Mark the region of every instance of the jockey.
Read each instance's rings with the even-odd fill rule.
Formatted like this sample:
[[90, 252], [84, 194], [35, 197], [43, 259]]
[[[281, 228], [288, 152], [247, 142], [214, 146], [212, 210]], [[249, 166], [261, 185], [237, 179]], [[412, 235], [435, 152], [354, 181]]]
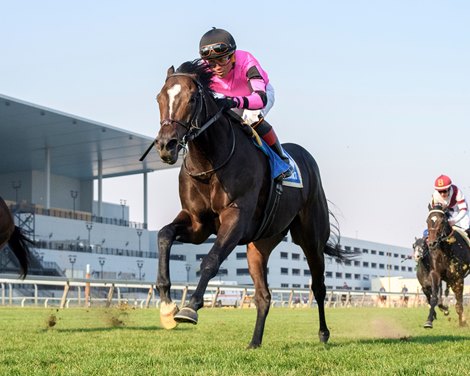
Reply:
[[454, 185], [449, 177], [445, 175], [440, 175], [435, 181], [434, 186], [435, 190], [433, 193], [430, 205], [431, 208], [436, 204], [440, 204], [449, 211], [449, 219], [448, 221], [451, 226], [455, 225], [465, 230], [470, 234], [470, 218], [468, 212], [468, 206], [465, 198], [461, 190], [455, 185]]
[[[284, 153], [278, 138], [273, 128], [264, 118], [272, 107], [274, 103], [274, 89], [269, 81], [268, 74], [263, 70], [255, 57], [248, 52], [237, 49], [233, 36], [227, 30], [213, 28], [202, 36], [199, 46], [199, 53], [201, 58], [210, 68], [214, 74], [211, 87], [218, 96], [224, 96], [217, 99], [218, 105], [228, 109], [233, 109], [247, 123], [253, 128], [283, 161], [289, 164], [289, 159]], [[283, 179], [291, 175], [293, 171], [291, 167], [275, 179]]]

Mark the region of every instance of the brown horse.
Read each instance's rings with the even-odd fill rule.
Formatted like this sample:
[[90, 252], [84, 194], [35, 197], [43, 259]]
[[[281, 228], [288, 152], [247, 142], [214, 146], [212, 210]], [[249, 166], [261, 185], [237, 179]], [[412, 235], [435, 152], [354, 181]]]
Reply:
[[28, 244], [33, 243], [25, 236], [24, 236], [19, 227], [15, 226], [12, 215], [5, 201], [0, 196], [0, 251], [3, 250], [4, 246], [8, 244], [9, 248], [11, 249], [18, 260], [21, 270], [21, 277], [25, 278], [28, 272], [29, 260], [29, 249]]
[[[199, 60], [181, 64], [176, 73], [172, 67], [168, 70], [166, 81], [157, 98], [161, 120], [161, 126], [155, 144], [162, 160], [170, 165], [176, 163], [181, 148], [188, 149], [179, 176], [179, 192], [182, 209], [173, 221], [160, 230], [158, 236], [159, 260], [157, 284], [162, 304], [160, 313], [161, 323], [166, 328], [173, 328], [178, 323], [186, 322], [196, 324], [198, 320], [197, 310], [203, 307], [203, 296], [209, 281], [216, 276], [221, 264], [237, 245], [247, 244], [247, 256], [250, 275], [254, 281], [257, 318], [253, 335], [249, 347], [255, 348], [261, 345], [266, 318], [269, 310], [271, 297], [267, 280], [267, 262], [270, 254], [290, 230], [294, 243], [300, 245], [306, 257], [312, 276], [312, 290], [318, 305], [320, 341], [326, 343], [330, 337], [325, 318], [324, 303], [326, 292], [324, 281], [324, 253], [343, 261], [349, 254], [338, 246], [339, 234], [335, 234], [333, 241], [329, 242], [330, 234], [329, 211], [316, 162], [306, 150], [296, 144], [285, 144], [285, 148], [298, 164], [303, 180], [303, 188], [284, 187], [275, 217], [260, 235], [258, 231], [264, 215], [271, 187], [270, 168], [266, 157], [255, 146], [241, 126], [227, 113], [218, 108], [210, 88], [212, 73]], [[204, 242], [212, 233], [217, 235], [214, 245], [202, 261], [200, 271], [200, 280], [188, 304], [180, 310], [171, 300], [170, 293], [171, 282], [169, 272], [170, 249], [175, 240], [197, 244]]]
[[429, 212], [427, 219], [427, 223], [429, 235], [428, 239], [430, 263], [429, 270], [429, 277], [431, 284], [431, 289], [430, 310], [427, 321], [424, 325], [425, 328], [433, 328], [432, 322], [436, 316], [435, 308], [439, 301], [439, 297], [442, 290], [442, 286], [441, 281], [445, 281], [455, 294], [456, 302], [456, 309], [459, 319], [459, 326], [466, 326], [466, 321], [463, 310], [463, 296], [464, 280], [470, 271], [470, 249], [464, 237], [457, 228], [452, 228], [448, 222], [446, 213], [441, 205], [435, 205]]

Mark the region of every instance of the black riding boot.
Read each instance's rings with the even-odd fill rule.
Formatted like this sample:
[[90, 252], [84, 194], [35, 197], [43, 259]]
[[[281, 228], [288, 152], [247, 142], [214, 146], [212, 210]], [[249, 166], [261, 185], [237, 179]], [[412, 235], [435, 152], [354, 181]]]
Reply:
[[277, 180], [281, 180], [286, 178], [292, 175], [293, 171], [292, 167], [290, 165], [289, 159], [284, 153], [278, 138], [271, 125], [263, 118], [259, 122], [252, 125], [252, 126], [260, 136], [283, 161], [289, 165], [290, 168], [274, 179]]

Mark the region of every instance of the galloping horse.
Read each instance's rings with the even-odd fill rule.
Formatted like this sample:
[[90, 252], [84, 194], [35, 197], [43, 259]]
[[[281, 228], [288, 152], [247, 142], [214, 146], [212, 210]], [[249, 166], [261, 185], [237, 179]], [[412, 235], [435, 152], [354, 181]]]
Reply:
[[[417, 278], [420, 284], [429, 304], [431, 305], [432, 284], [431, 271], [431, 258], [428, 246], [427, 246], [425, 238], [415, 238], [415, 241], [412, 246], [414, 253], [414, 258], [417, 262], [417, 268], [416, 270]], [[449, 315], [448, 307], [443, 304], [442, 293], [442, 280], [439, 285], [438, 298], [438, 306], [445, 316]], [[432, 328], [432, 321], [431, 323], [427, 321], [424, 325], [425, 328], [429, 328], [430, 323]], [[448, 296], [448, 288], [446, 288], [445, 295]], [[438, 318], [437, 317], [436, 313], [434, 313], [434, 319]]]
[[19, 227], [15, 226], [10, 210], [4, 200], [0, 196], [0, 252], [7, 243], [18, 260], [21, 270], [21, 275], [23, 278], [27, 275], [29, 263], [28, 261], [29, 257], [29, 249], [28, 244], [32, 243], [28, 238], [24, 236]]
[[459, 326], [466, 326], [466, 320], [463, 311], [463, 296], [464, 278], [470, 273], [470, 249], [463, 235], [464, 231], [450, 225], [448, 221], [446, 213], [441, 205], [435, 205], [429, 212], [427, 219], [427, 223], [429, 235], [428, 240], [429, 247], [430, 267], [429, 275], [431, 286], [430, 312], [424, 328], [432, 328], [433, 319], [436, 318], [435, 307], [438, 303], [438, 294], [441, 289], [441, 281], [445, 281], [450, 286], [456, 297], [456, 310], [459, 317]]
[[[203, 305], [203, 296], [210, 279], [216, 276], [220, 266], [237, 245], [247, 244], [247, 257], [250, 274], [254, 282], [257, 318], [249, 349], [261, 346], [266, 317], [270, 307], [271, 297], [267, 280], [267, 264], [270, 253], [290, 231], [294, 242], [302, 247], [312, 275], [312, 290], [318, 305], [320, 342], [327, 343], [330, 333], [325, 320], [324, 303], [326, 292], [324, 281], [324, 252], [342, 261], [350, 256], [338, 246], [339, 233], [330, 241], [329, 211], [322, 185], [318, 167], [313, 157], [303, 148], [295, 144], [285, 144], [285, 148], [298, 164], [303, 181], [303, 188], [283, 187], [283, 192], [274, 218], [262, 233], [258, 234], [270, 193], [271, 182], [270, 169], [267, 159], [257, 148], [246, 134], [241, 123], [235, 121], [232, 116], [218, 108], [210, 88], [212, 73], [204, 64], [197, 60], [181, 65], [175, 73], [173, 66], [168, 70], [166, 81], [157, 98], [162, 123], [155, 144], [162, 161], [172, 165], [177, 161], [179, 150], [188, 148], [179, 176], [179, 192], [182, 209], [173, 221], [160, 230], [158, 236], [159, 260], [157, 284], [161, 300], [160, 319], [163, 327], [170, 329], [183, 322], [197, 324], [198, 318], [197, 312]], [[204, 242], [211, 234], [216, 234], [216, 239], [210, 251], [202, 260], [198, 285], [187, 305], [180, 310], [171, 300], [170, 293], [171, 282], [169, 272], [170, 249], [175, 240], [197, 244]]]

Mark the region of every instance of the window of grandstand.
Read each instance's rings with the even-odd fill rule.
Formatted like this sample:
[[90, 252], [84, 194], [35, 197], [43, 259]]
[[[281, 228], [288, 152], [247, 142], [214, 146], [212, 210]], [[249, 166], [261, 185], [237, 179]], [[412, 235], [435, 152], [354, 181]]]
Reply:
[[336, 272], [335, 276], [336, 274], [336, 278], [342, 278], [342, 273], [340, 272]]
[[327, 278], [332, 278], [333, 277], [333, 273], [330, 271], [326, 271], [325, 275], [326, 275]]
[[239, 275], [249, 275], [249, 271], [248, 268], [237, 268], [236, 270], [236, 274]]
[[369, 262], [363, 262], [363, 267], [369, 267]]
[[299, 276], [300, 274], [300, 269], [293, 268], [292, 271], [292, 275]]
[[292, 284], [292, 287], [295, 288], [301, 288], [301, 285], [299, 284]]
[[292, 260], [300, 260], [300, 254], [296, 253], [292, 253]]
[[289, 286], [289, 284], [285, 283], [281, 283], [281, 288], [288, 288]]
[[308, 269], [304, 269], [304, 276], [311, 276], [311, 271]]
[[371, 268], [377, 268], [377, 263], [371, 263]]
[[246, 259], [247, 257], [247, 256], [246, 252], [237, 252], [236, 254], [236, 258], [237, 260], [242, 259]]
[[283, 259], [288, 259], [288, 253], [286, 252], [280, 252], [280, 258]]
[[371, 250], [371, 254], [376, 255], [377, 253], [377, 251], [375, 250]]
[[385, 265], [383, 264], [379, 264], [379, 269], [385, 269]]
[[359, 280], [360, 280], [361, 276], [360, 274], [354, 274], [354, 279]]
[[196, 261], [202, 261], [202, 260], [205, 256], [205, 254], [196, 254]]
[[358, 266], [359, 268], [360, 264], [360, 261], [354, 261], [354, 266]]
[[287, 275], [288, 273], [288, 268], [281, 268], [281, 275]]
[[379, 255], [382, 256], [384, 256], [384, 252], [383, 251], [379, 251]]

